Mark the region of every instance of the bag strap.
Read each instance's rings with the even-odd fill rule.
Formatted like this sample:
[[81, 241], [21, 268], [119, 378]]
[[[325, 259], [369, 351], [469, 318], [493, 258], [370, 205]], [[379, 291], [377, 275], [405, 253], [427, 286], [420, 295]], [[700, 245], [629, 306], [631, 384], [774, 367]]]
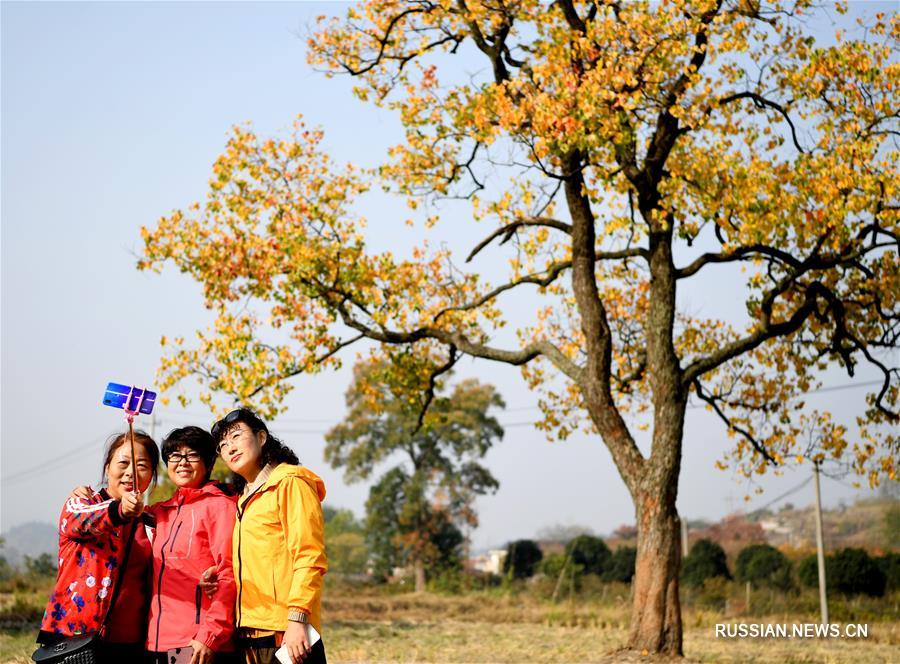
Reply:
[[125, 574], [132, 545], [135, 538], [136, 530], [141, 517], [139, 516], [134, 519], [129, 533], [125, 548], [124, 554], [119, 573], [114, 584], [113, 593], [108, 606], [98, 634], [102, 636], [104, 632], [121, 587], [122, 578]]

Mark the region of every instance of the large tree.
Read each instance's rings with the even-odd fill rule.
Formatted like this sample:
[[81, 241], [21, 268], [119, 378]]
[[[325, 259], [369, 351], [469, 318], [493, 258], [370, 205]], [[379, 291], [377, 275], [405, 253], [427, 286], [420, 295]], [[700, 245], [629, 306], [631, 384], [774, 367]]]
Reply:
[[[874, 24], [818, 46], [806, 22], [817, 9], [812, 1], [700, 0], [574, 2], [570, 0], [370, 0], [350, 9], [346, 19], [323, 23], [309, 41], [314, 65], [354, 77], [358, 96], [397, 111], [407, 133], [377, 175], [415, 204], [433, 197], [471, 197], [474, 218], [494, 222], [466, 259], [473, 266], [504, 244], [510, 248], [508, 281], [491, 286], [442, 251], [419, 249], [406, 259], [367, 248], [361, 220], [350, 207], [373, 179], [358, 169], [336, 167], [319, 148], [321, 134], [299, 125], [292, 139], [264, 140], [240, 127], [216, 163], [206, 204], [173, 213], [145, 232], [145, 267], [170, 260], [201, 282], [217, 323], [192, 347], [178, 339], [162, 364], [163, 388], [196, 374], [206, 387], [276, 411], [294, 376], [338, 363], [340, 349], [364, 339], [376, 341], [375, 352], [387, 357], [401, 347], [424, 360], [410, 386], [417, 390], [465, 356], [520, 366], [528, 385], [541, 392], [542, 428], [557, 438], [582, 428], [606, 444], [634, 502], [639, 533], [629, 647], [653, 652], [682, 653], [677, 494], [686, 406], [690, 396], [706, 403], [735, 441], [727, 456], [749, 475], [808, 455], [844, 459], [872, 481], [895, 476], [899, 441], [888, 424], [897, 422], [898, 372], [895, 362], [898, 337], [898, 111], [897, 18], [874, 17]], [[831, 362], [851, 373], [863, 362], [881, 378], [855, 431], [798, 402]], [[686, 281], [714, 282], [735, 268], [746, 268], [746, 325], [692, 315], [676, 297]], [[534, 298], [534, 321], [517, 327], [519, 343], [501, 344], [497, 330], [506, 324], [502, 303]], [[648, 454], [638, 448], [635, 428], [646, 425], [652, 440]], [[473, 58], [485, 62], [482, 71], [471, 73]], [[264, 316], [281, 330], [269, 335]]]
[[[413, 565], [416, 591], [425, 591], [426, 569], [443, 567], [448, 553], [462, 542], [451, 543], [460, 526], [478, 526], [473, 504], [476, 497], [497, 491], [498, 483], [481, 461], [493, 444], [503, 438], [503, 429], [490, 411], [505, 405], [494, 387], [471, 379], [459, 381], [448, 394], [446, 382], [439, 379], [417, 386], [409, 381], [433, 375], [430, 363], [409, 352], [394, 353], [390, 362], [362, 361], [355, 367], [354, 380], [346, 394], [347, 416], [326, 434], [325, 458], [334, 468], [343, 468], [348, 482], [367, 479], [389, 459], [400, 457], [401, 463], [388, 470], [371, 489], [367, 503], [367, 535], [377, 563], [391, 567], [401, 562]], [[423, 367], [415, 366], [422, 359], [426, 361]]]

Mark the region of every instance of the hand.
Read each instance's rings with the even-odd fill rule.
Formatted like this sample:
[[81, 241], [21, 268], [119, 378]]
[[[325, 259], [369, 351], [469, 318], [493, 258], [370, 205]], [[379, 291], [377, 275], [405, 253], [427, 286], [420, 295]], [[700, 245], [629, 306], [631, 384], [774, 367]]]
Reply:
[[310, 646], [308, 638], [308, 633], [306, 624], [292, 621], [288, 621], [288, 625], [283, 638], [282, 645], [286, 646], [291, 658], [292, 664], [300, 664], [308, 654], [310, 650]]
[[213, 664], [215, 654], [213, 650], [204, 644], [196, 640], [191, 640], [190, 647], [194, 650], [189, 664]]
[[208, 598], [212, 599], [218, 589], [218, 578], [216, 568], [215, 566], [211, 566], [202, 573], [198, 584], [202, 589]]
[[87, 501], [91, 499], [94, 493], [93, 489], [88, 485], [81, 485], [72, 490], [69, 496], [71, 498], [75, 498]]
[[126, 492], [122, 497], [120, 501], [120, 511], [123, 517], [128, 518], [134, 518], [140, 516], [144, 510], [143, 498], [142, 494], [138, 494], [130, 492]]

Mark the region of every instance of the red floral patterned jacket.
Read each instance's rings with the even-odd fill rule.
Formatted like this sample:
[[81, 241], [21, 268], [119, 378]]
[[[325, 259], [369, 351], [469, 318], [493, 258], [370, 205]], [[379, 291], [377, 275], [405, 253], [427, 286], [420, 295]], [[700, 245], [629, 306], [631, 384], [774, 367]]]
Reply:
[[[99, 632], [110, 602], [126, 548], [126, 539], [132, 529], [132, 521], [122, 518], [119, 512], [119, 501], [111, 499], [104, 489], [87, 501], [70, 497], [66, 502], [59, 518], [59, 566], [57, 582], [48, 602], [42, 622], [38, 642], [47, 642], [50, 635], [70, 636], [91, 634]], [[143, 516], [134, 529], [135, 537], [128, 556], [127, 565], [113, 612], [102, 635], [105, 640], [114, 643], [140, 643], [145, 637], [149, 589], [148, 564], [151, 558], [150, 519]]]

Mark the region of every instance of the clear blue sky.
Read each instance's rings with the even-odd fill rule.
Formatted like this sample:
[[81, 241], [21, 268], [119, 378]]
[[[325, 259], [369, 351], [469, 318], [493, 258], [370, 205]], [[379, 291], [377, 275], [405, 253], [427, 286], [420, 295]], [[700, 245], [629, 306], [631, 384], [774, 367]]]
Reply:
[[[343, 11], [343, 3], [2, 3], [2, 400], [2, 503], [1, 530], [32, 520], [54, 521], [70, 486], [99, 480], [102, 441], [122, 426], [120, 414], [99, 404], [106, 381], [152, 383], [162, 335], [190, 334], [208, 320], [195, 283], [170, 269], [161, 276], [136, 272], [134, 254], [140, 249], [139, 227], [204, 196], [211, 164], [224, 145], [230, 125], [249, 120], [263, 135], [280, 132], [298, 112], [326, 129], [326, 143], [337, 160], [374, 165], [401, 135], [395, 117], [352, 99], [347, 78], [327, 79], [306, 66], [302, 33], [315, 14]], [[603, 534], [635, 519], [629, 497], [601, 441], [580, 436], [552, 445], [526, 424], [535, 418], [535, 396], [527, 391], [516, 370], [501, 365], [467, 364], [461, 373], [497, 383], [508, 403], [506, 438], [486, 459], [501, 484], [499, 493], [478, 502], [482, 525], [474, 534], [475, 548], [498, 545], [554, 524], [581, 524]], [[341, 418], [349, 372], [299, 379], [287, 414], [271, 425], [328, 484], [327, 503], [361, 513], [368, 486], [347, 486], [322, 460], [322, 432]], [[700, 409], [689, 411], [678, 507], [689, 518], [717, 518], [742, 506], [747, 485], [712, 467], [727, 439], [717, 421]], [[728, 291], [741, 282], [723, 277], [713, 290], [686, 290], [680, 297], [694, 310], [737, 316], [741, 305]], [[403, 208], [379, 197], [367, 211], [373, 242], [390, 242], [402, 228]], [[811, 394], [808, 402], [851, 417], [860, 410], [864, 389]], [[209, 417], [197, 403], [187, 409], [161, 408], [157, 434], [187, 423], [209, 425]], [[806, 479], [809, 468], [762, 481], [767, 493], [748, 504], [755, 507]], [[485, 226], [453, 224], [453, 246], [472, 247], [485, 232]], [[827, 504], [855, 495], [848, 487], [826, 479], [823, 487]], [[894, 4], [857, 3], [853, 11], [893, 10]], [[812, 499], [809, 487], [790, 499], [802, 505]], [[834, 373], [828, 384], [845, 386], [850, 379]]]

